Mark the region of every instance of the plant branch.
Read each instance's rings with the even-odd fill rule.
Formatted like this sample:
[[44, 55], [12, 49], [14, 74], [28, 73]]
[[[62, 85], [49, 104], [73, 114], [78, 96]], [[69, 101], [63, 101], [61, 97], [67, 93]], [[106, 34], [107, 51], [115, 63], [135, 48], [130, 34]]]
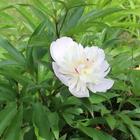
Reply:
[[69, 10], [70, 9], [66, 10], [66, 12], [61, 25], [59, 31], [59, 36], [62, 29], [64, 24], [69, 11]]

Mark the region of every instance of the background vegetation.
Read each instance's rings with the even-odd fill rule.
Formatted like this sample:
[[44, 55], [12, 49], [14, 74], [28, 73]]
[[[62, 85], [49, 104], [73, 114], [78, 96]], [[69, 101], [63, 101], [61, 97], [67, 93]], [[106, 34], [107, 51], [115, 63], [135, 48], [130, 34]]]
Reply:
[[[140, 0], [8, 0], [10, 1], [1, 0], [0, 3], [0, 86], [0, 139], [3, 140], [140, 140], [140, 70], [139, 66], [140, 62]], [[105, 50], [107, 58], [112, 68], [109, 76], [116, 81], [113, 88], [105, 93], [91, 93], [89, 98], [84, 98], [80, 99], [70, 95], [68, 90], [55, 76], [52, 70], [51, 63], [52, 62], [49, 51], [50, 43], [62, 36], [68, 36], [81, 43], [86, 46], [90, 45], [95, 45], [99, 46]]]

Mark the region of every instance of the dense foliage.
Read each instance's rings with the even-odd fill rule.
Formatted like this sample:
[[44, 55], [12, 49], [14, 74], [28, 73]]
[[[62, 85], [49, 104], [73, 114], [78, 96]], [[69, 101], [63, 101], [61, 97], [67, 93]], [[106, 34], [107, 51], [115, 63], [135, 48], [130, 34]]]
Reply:
[[[16, 1], [8, 0], [10, 1], [0, 0], [0, 87], [0, 140], [140, 140], [140, 57], [140, 0], [32, 0]], [[85, 46], [97, 45], [105, 50], [107, 59], [111, 66], [111, 71], [109, 75], [115, 82], [113, 87], [105, 93], [90, 93], [90, 98], [78, 98], [71, 95], [67, 87], [62, 84], [56, 77], [52, 69], [52, 60], [49, 49], [51, 42], [62, 36], [68, 36]]]

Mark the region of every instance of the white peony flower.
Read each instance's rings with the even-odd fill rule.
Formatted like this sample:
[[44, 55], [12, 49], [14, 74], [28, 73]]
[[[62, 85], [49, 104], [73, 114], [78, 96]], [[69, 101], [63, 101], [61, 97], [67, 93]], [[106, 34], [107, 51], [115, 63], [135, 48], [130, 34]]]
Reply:
[[62, 83], [69, 87], [69, 90], [74, 96], [79, 97], [89, 97], [89, 90], [90, 90], [95, 93], [96, 92], [105, 92], [113, 86], [114, 81], [110, 79], [105, 78], [109, 71], [110, 70], [108, 62], [105, 59], [105, 55], [103, 50], [95, 46], [82, 48], [84, 47], [82, 45], [75, 42], [70, 38], [68, 37], [60, 37], [62, 38], [55, 40], [57, 41], [52, 42], [50, 49], [51, 55], [54, 61], [52, 64], [56, 76], [60, 79]]

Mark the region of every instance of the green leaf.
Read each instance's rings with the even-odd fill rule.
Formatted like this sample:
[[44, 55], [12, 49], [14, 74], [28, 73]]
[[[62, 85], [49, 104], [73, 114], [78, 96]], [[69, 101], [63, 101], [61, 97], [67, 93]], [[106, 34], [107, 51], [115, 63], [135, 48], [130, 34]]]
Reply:
[[49, 14], [48, 11], [48, 7], [44, 5], [44, 2], [43, 4], [41, 0], [32, 0], [34, 4], [37, 8], [41, 9], [41, 11], [43, 11], [45, 13]]
[[34, 129], [37, 140], [46, 140], [44, 138], [40, 137], [38, 128], [34, 125]]
[[90, 22], [98, 18], [103, 18], [104, 17], [112, 14], [123, 10], [122, 8], [110, 7], [112, 8], [107, 8], [99, 10], [93, 10], [88, 13], [81, 18], [80, 21], [81, 23], [87, 21], [89, 22], [90, 20]]
[[83, 137], [79, 138], [73, 138], [70, 140], [86, 140], [84, 139], [89, 140], [91, 139], [86, 138], [81, 138]]
[[139, 128], [135, 126], [130, 126], [129, 128], [132, 133], [137, 140], [140, 140], [140, 128]]
[[38, 133], [40, 137], [45, 139], [46, 140], [53, 140], [52, 133], [50, 131], [50, 126], [47, 113], [44, 108], [42, 104], [38, 103], [37, 103], [33, 105], [33, 122], [38, 131]]
[[90, 96], [90, 102], [94, 104], [98, 104], [106, 100], [107, 99], [99, 94], [92, 94], [94, 95]]
[[88, 136], [94, 140], [102, 140], [100, 139], [109, 140], [117, 140], [115, 138], [110, 135], [109, 135], [106, 133], [98, 130], [94, 128], [88, 127], [86, 127], [82, 125], [78, 124], [77, 127], [77, 128], [87, 135]]
[[1, 37], [0, 38], [0, 46], [6, 50], [7, 50], [7, 51], [12, 58], [18, 62], [20, 63], [18, 64], [24, 65], [25, 64], [25, 60], [22, 54], [15, 48], [5, 39]]
[[67, 135], [66, 134], [62, 136], [58, 139], [61, 140], [66, 140]]
[[109, 114], [109, 116], [108, 114], [105, 118], [108, 124], [112, 130], [115, 128], [116, 124], [116, 119], [113, 117], [115, 116], [113, 116]]
[[10, 84], [9, 86], [9, 83], [5, 81], [0, 81], [0, 101], [9, 101], [7, 102], [11, 101], [15, 101], [16, 99], [16, 92], [11, 86]]
[[136, 96], [137, 94], [139, 97], [140, 93], [140, 77], [139, 79], [140, 75], [140, 70], [131, 70], [130, 73], [130, 80], [133, 86], [132, 89]]
[[23, 85], [29, 85], [27, 84], [32, 83], [31, 79], [28, 79], [31, 77], [28, 78], [27, 76], [23, 76], [20, 71], [18, 68], [18, 70], [11, 67], [11, 69], [4, 68], [0, 70], [0, 74], [6, 77], [11, 78], [15, 80]]
[[119, 115], [123, 121], [127, 126], [129, 130], [130, 130], [137, 140], [140, 140], [140, 129], [134, 125], [133, 121], [126, 115], [122, 113], [120, 114]]
[[65, 121], [71, 126], [73, 124], [74, 116], [73, 114], [65, 113], [65, 112], [62, 114]]
[[73, 96], [68, 97], [66, 100], [65, 99], [62, 105], [65, 106], [76, 105], [78, 105], [76, 106], [81, 105], [81, 100], [80, 100], [77, 98]]
[[65, 113], [77, 115], [79, 115], [83, 113], [83, 110], [81, 108], [77, 107], [71, 107], [67, 108], [64, 112]]
[[0, 135], [2, 135], [3, 131], [9, 126], [15, 115], [17, 111], [16, 108], [16, 104], [14, 101], [13, 103], [9, 103], [6, 107], [5, 109], [0, 112]]
[[18, 66], [18, 63], [16, 61], [8, 60], [2, 60], [4, 61], [0, 61], [0, 68], [8, 66], [10, 67], [11, 66]]
[[83, 111], [81, 108], [77, 107], [78, 108], [74, 107], [68, 107], [70, 108], [66, 108], [63, 112], [62, 114], [66, 122], [70, 125], [72, 125], [75, 117], [75, 115], [79, 115], [84, 112]]
[[23, 111], [22, 106], [21, 106], [18, 111], [13, 120], [12, 121], [12, 122], [6, 131], [4, 138], [4, 140], [19, 140], [20, 139], [21, 127], [22, 123]]
[[34, 23], [35, 21], [35, 19], [33, 23], [33, 21], [32, 14], [28, 11], [25, 9], [26, 8], [21, 5], [15, 5], [14, 8], [24, 17], [28, 24], [26, 26], [30, 28], [28, 28], [32, 33], [34, 31], [35, 27], [36, 27]]
[[9, 85], [4, 85], [3, 83], [3, 86], [1, 82], [0, 85], [1, 83], [0, 90], [0, 101], [14, 101], [16, 97], [15, 91], [11, 91], [13, 90], [7, 86]]
[[38, 8], [40, 7], [36, 7], [32, 5], [30, 5], [31, 10], [32, 10], [34, 15], [38, 17], [38, 19], [42, 21], [47, 18], [48, 18], [46, 13], [45, 13]]
[[55, 112], [48, 112], [48, 117], [51, 129], [56, 139], [60, 138], [59, 137], [59, 117], [57, 113]]
[[[48, 19], [45, 20], [39, 24], [30, 37], [27, 48], [26, 52], [27, 66], [29, 70], [29, 71], [33, 73], [37, 68], [37, 64], [38, 60], [42, 58], [47, 52], [47, 50], [46, 46], [48, 46], [52, 40], [54, 31], [54, 26], [50, 20]], [[46, 30], [47, 28], [47, 32]]]
[[[62, 2], [65, 4], [66, 8], [71, 9], [75, 7], [79, 7], [79, 8], [83, 6], [86, 6], [86, 4], [84, 0], [75, 0], [77, 1], [73, 0], [69, 0]], [[59, 1], [57, 2], [61, 2], [63, 1]]]
[[109, 92], [105, 93], [104, 95], [104, 93], [94, 94], [91, 95], [89, 99], [91, 103], [96, 104], [98, 104], [102, 102], [107, 101], [112, 98], [118, 96], [117, 94]]
[[67, 32], [77, 25], [78, 22], [84, 11], [84, 7], [77, 7], [79, 8], [69, 9], [71, 10], [67, 11], [67, 15], [65, 16], [67, 16], [63, 26], [62, 32], [65, 33]]

